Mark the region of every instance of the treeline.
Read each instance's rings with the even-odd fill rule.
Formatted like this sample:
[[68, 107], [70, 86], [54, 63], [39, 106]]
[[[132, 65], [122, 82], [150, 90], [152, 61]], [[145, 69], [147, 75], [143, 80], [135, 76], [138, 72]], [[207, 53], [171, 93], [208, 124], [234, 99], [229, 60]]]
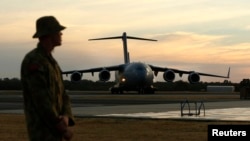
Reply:
[[[240, 83], [222, 82], [224, 83], [218, 82], [200, 82], [195, 84], [191, 84], [185, 81], [179, 80], [180, 81], [172, 82], [158, 82], [154, 83], [154, 87], [155, 87], [160, 91], [206, 91], [206, 87], [209, 85], [224, 86], [235, 86], [235, 91], [239, 91], [241, 86], [241, 84]], [[98, 81], [96, 82], [89, 80], [82, 80], [76, 83], [74, 83], [68, 80], [66, 80], [64, 81], [65, 85], [65, 88], [68, 90], [87, 90], [85, 91], [92, 90], [107, 90], [114, 85], [115, 85], [115, 82], [102, 82]], [[0, 90], [20, 90], [22, 89], [22, 85], [20, 79], [16, 78], [8, 79], [10, 78], [3, 78], [5, 79], [0, 79]]]
[[20, 81], [20, 79], [16, 78], [8, 79], [10, 78], [3, 78], [5, 79], [0, 79], [0, 90], [20, 90], [22, 89], [22, 85]]

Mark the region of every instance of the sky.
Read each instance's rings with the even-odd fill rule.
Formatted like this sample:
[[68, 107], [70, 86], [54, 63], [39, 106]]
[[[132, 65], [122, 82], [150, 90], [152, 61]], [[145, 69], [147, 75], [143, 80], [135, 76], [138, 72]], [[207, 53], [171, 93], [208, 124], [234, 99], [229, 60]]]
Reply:
[[[61, 24], [67, 27], [63, 32], [63, 37], [62, 46], [56, 47], [53, 54], [63, 71], [87, 69], [97, 67], [102, 67], [123, 64], [123, 49], [121, 40], [93, 41], [87, 39], [94, 38], [116, 36], [121, 36], [124, 31], [129, 36], [133, 36], [158, 40], [157, 42], [153, 42], [132, 40], [128, 40], [128, 47], [131, 62], [142, 62], [163, 67], [176, 68], [176, 69], [221, 75], [227, 75], [228, 67], [232, 68], [229, 81], [237, 83], [244, 79], [248, 79], [250, 75], [250, 0], [187, 0], [183, 1], [169, 0], [142, 0], [138, 1], [130, 0], [73, 0], [25, 0], [0, 0], [0, 32], [1, 36], [0, 41], [0, 78], [20, 78], [20, 68], [21, 62], [25, 54], [36, 47], [38, 40], [31, 38], [35, 32], [35, 22], [39, 17], [50, 15], [55, 16]], [[205, 77], [201, 76], [201, 81], [208, 82], [224, 82], [224, 78]], [[93, 77], [89, 74], [82, 75], [84, 79], [98, 80], [98, 73]], [[160, 72], [154, 81], [164, 81]], [[186, 75], [181, 79], [186, 81]]]

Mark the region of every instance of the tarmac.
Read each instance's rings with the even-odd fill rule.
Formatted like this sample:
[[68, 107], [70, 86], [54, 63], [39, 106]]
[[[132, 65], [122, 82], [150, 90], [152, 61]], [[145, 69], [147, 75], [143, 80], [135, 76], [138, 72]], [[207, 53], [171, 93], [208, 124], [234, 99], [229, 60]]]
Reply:
[[[240, 100], [236, 101], [214, 102], [183, 102], [171, 104], [156, 104], [134, 105], [115, 105], [111, 106], [99, 105], [90, 105], [78, 107], [73, 105], [73, 114], [77, 117], [98, 117], [121, 118], [133, 118], [156, 119], [168, 119], [191, 120], [211, 120], [242, 121], [250, 121], [250, 100]], [[0, 113], [17, 114], [23, 114], [23, 109], [12, 109], [6, 110], [2, 109], [4, 110], [0, 110]]]

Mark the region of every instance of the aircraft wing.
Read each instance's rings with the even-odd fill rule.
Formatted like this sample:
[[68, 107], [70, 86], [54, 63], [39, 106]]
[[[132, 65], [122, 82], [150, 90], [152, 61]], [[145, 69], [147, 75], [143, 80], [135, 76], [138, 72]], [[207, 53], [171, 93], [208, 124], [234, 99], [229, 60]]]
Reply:
[[123, 69], [123, 68], [125, 64], [121, 64], [121, 65], [110, 66], [106, 67], [100, 67], [88, 69], [80, 70], [65, 71], [62, 72], [62, 74], [67, 74], [65, 75], [71, 74], [75, 72], [82, 73], [92, 73], [92, 76], [94, 72], [99, 72], [103, 70], [114, 71]]
[[230, 76], [230, 66], [229, 68], [227, 76], [224, 76], [212, 74], [204, 73], [192, 71], [188, 71], [175, 69], [171, 68], [161, 67], [150, 65], [149, 65], [151, 68], [153, 72], [154, 70], [155, 75], [157, 75], [159, 71], [160, 72], [164, 72], [170, 70], [171, 70], [175, 73], [178, 73], [181, 78], [183, 74], [190, 74], [195, 72], [196, 73], [203, 76], [217, 77], [224, 78], [229, 78]]

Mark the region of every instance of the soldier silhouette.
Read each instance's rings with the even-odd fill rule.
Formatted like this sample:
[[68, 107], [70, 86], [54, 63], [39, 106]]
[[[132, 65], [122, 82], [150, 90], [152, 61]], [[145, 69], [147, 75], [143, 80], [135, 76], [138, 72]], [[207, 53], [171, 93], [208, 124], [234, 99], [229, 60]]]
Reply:
[[33, 36], [33, 38], [38, 38], [39, 41], [36, 48], [27, 53], [24, 58], [21, 65], [21, 78], [23, 89], [24, 107], [24, 111], [26, 119], [28, 134], [30, 141], [64, 141], [62, 140], [70, 141], [73, 136], [73, 130], [69, 127], [75, 124], [73, 115], [72, 115], [70, 99], [65, 90], [60, 68], [57, 62], [51, 54], [55, 47], [61, 45], [62, 30], [66, 28], [60, 24], [54, 16], [44, 16], [37, 19], [36, 24], [36, 32]]

